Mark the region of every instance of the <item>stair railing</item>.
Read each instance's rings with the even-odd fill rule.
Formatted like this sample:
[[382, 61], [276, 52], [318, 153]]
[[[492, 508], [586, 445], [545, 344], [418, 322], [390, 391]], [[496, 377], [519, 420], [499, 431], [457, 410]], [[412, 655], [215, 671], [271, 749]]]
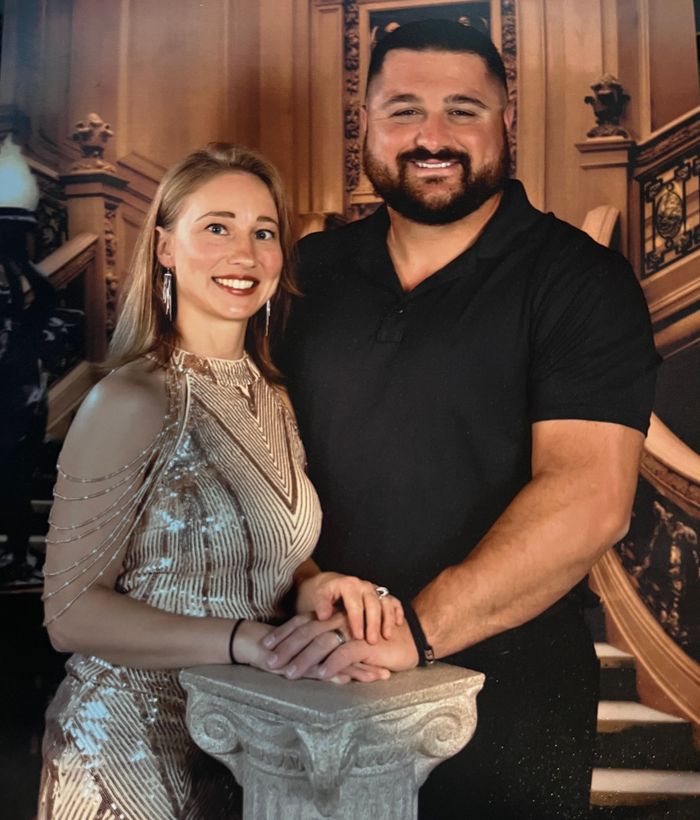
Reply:
[[47, 276], [58, 292], [58, 301], [62, 311], [72, 311], [80, 316], [82, 345], [73, 361], [68, 362], [68, 369], [63, 372], [61, 367], [53, 376], [53, 381], [49, 389], [49, 416], [47, 426], [47, 435], [59, 438], [64, 436], [74, 411], [98, 377], [93, 363], [98, 357], [98, 341], [104, 337], [105, 330], [99, 320], [102, 313], [90, 310], [89, 294], [104, 291], [104, 284], [99, 281], [99, 272], [96, 261], [99, 236], [91, 233], [80, 233], [63, 244], [43, 260], [37, 267]]
[[[640, 279], [650, 308], [657, 347], [666, 358], [700, 341], [700, 108], [696, 108], [636, 145], [630, 150], [629, 229], [628, 254]], [[619, 554], [612, 548], [591, 571], [591, 585], [604, 600], [609, 642], [635, 655], [639, 698], [647, 705], [676, 714], [694, 723], [696, 742], [700, 747], [700, 665], [672, 638], [640, 596], [639, 589], [623, 565]], [[700, 536], [700, 456], [653, 414], [639, 472], [661, 499], [674, 505], [682, 512], [689, 538]], [[590, 214], [589, 233], [604, 244], [612, 233], [610, 213], [598, 209]]]

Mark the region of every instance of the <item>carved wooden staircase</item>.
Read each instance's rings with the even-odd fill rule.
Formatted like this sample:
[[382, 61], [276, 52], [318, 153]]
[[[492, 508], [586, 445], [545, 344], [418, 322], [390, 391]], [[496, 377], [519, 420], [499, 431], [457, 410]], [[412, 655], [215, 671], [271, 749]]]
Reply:
[[591, 818], [654, 820], [693, 820], [700, 816], [700, 755], [694, 747], [692, 723], [677, 716], [639, 704], [636, 685], [635, 660], [632, 655], [605, 642], [596, 642], [596, 649], [601, 665], [601, 683], [595, 765], [591, 791]]

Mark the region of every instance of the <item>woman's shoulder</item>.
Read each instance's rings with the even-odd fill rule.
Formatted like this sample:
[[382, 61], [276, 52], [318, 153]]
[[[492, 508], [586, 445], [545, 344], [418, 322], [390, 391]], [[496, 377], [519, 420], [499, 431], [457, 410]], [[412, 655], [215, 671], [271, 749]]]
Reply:
[[153, 415], [162, 420], [165, 413], [167, 401], [165, 370], [148, 359], [140, 358], [113, 370], [98, 382], [92, 389], [81, 407], [80, 414], [116, 416], [122, 417], [134, 414], [146, 422]]
[[64, 470], [80, 475], [94, 475], [97, 469], [107, 470], [128, 462], [152, 443], [163, 426], [168, 406], [165, 371], [149, 360], [138, 359], [113, 370], [92, 388], [83, 402], [68, 433], [61, 456], [61, 465]]

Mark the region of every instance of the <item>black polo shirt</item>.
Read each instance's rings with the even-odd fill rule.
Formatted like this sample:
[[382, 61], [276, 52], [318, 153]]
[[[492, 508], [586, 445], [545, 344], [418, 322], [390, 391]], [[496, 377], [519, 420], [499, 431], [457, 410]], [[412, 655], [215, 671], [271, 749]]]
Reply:
[[572, 418], [613, 422], [646, 431], [652, 404], [657, 359], [645, 299], [625, 258], [599, 245], [581, 231], [530, 206], [520, 182], [511, 181], [499, 207], [475, 244], [408, 293], [403, 291], [386, 248], [388, 217], [385, 207], [370, 217], [339, 229], [308, 236], [299, 245], [302, 297], [295, 307], [285, 345], [283, 361], [308, 458], [309, 474], [319, 493], [324, 515], [322, 534], [315, 557], [324, 568], [371, 578], [401, 596], [412, 596], [445, 567], [463, 560], [531, 476], [531, 424], [539, 420]]

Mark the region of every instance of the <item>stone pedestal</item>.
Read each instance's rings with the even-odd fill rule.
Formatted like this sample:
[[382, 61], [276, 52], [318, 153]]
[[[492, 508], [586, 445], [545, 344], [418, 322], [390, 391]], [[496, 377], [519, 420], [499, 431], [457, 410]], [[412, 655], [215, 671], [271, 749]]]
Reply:
[[227, 766], [244, 789], [244, 820], [318, 820], [326, 817], [335, 820], [411, 820], [417, 817], [417, 791], [434, 767], [463, 748], [474, 733], [477, 718], [476, 696], [485, 681], [482, 674], [438, 663], [432, 667], [396, 674], [386, 681], [340, 685], [308, 680], [294, 682], [248, 667], [208, 666], [182, 671], [180, 680], [188, 693], [187, 725], [197, 745]]

